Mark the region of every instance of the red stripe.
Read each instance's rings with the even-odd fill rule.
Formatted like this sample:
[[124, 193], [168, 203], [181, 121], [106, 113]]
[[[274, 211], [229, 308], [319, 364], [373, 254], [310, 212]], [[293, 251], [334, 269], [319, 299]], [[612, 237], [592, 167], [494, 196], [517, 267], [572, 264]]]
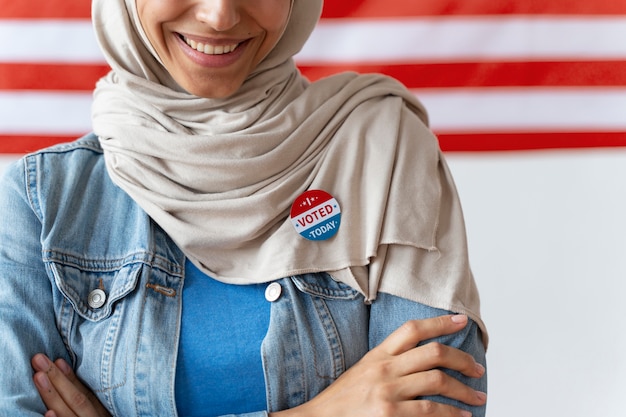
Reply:
[[599, 15], [626, 14], [626, 1], [622, 0], [467, 0], [450, 1], [430, 0], [354, 0], [350, 1], [342, 0], [329, 0], [324, 3], [323, 18], [367, 18], [390, 17], [425, 16], [454, 15], [490, 15], [513, 14], [552, 15]]
[[77, 135], [59, 136], [40, 136], [18, 135], [0, 135], [0, 154], [24, 154], [57, 144], [75, 140], [83, 135], [80, 134], [75, 134]]
[[[300, 65], [302, 74], [313, 81], [342, 71], [355, 71], [363, 73], [382, 73], [398, 79], [410, 88], [483, 87], [534, 86], [626, 86], [626, 61], [604, 61], [600, 62], [523, 62], [501, 63], [492, 62], [474, 63], [377, 65], [362, 65], [356, 64], [313, 66]], [[105, 65], [0, 63], [0, 90], [46, 90], [89, 91], [93, 89], [97, 80], [108, 72], [109, 68]]]
[[96, 81], [103, 76], [109, 71], [109, 67], [105, 65], [55, 64], [31, 64], [9, 63], [0, 63], [0, 90], [68, 90], [72, 91], [81, 90], [92, 90], [95, 86]]
[[438, 134], [441, 149], [446, 152], [509, 151], [547, 149], [578, 148], [619, 147], [626, 146], [626, 132], [567, 132], [521, 133], [470, 133], [450, 134], [442, 133]]
[[497, 62], [421, 64], [373, 65], [350, 64], [315, 66], [301, 65], [300, 69], [305, 76], [311, 80], [316, 80], [343, 71], [355, 71], [363, 73], [382, 73], [398, 79], [409, 88], [481, 87], [520, 86], [626, 86], [626, 61], [604, 61], [602, 62], [511, 62], [507, 63]]
[[[428, 1], [414, 0], [327, 0], [324, 5], [323, 18], [357, 17], [362, 18], [452, 15], [532, 14], [593, 15], [626, 14], [626, 2], [622, 0], [595, 0], [591, 1], [571, 0], [478, 0], [446, 1], [432, 0]], [[35, 3], [31, 1], [17, 0], [0, 0], [0, 19], [15, 18], [90, 18], [91, 1], [86, 0], [41, 0]]]
[[[526, 133], [521, 132], [517, 133], [438, 133], [441, 149], [446, 152], [511, 151], [542, 149], [618, 147], [626, 147], [626, 132], [560, 132]], [[74, 135], [59, 136], [0, 135], [0, 154], [23, 154], [57, 144], [75, 140], [82, 135], [78, 133]]]
[[87, 0], [41, 0], [37, 1], [27, 0], [0, 0], [0, 19], [9, 19], [13, 18], [24, 19], [45, 18], [49, 19], [66, 18], [75, 18], [90, 19], [91, 1]]

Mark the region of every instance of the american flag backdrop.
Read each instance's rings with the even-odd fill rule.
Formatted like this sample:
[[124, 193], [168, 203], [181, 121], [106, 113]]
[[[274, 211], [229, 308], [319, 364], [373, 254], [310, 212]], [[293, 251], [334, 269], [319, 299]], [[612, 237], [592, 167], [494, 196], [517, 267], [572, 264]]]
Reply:
[[[297, 60], [304, 75], [313, 80], [340, 71], [381, 72], [399, 79], [423, 101], [456, 180], [466, 216], [471, 263], [481, 292], [483, 311], [491, 336], [489, 351], [489, 417], [624, 417], [623, 397], [626, 390], [626, 334], [622, 320], [626, 279], [626, 87], [626, 0], [326, 0], [322, 20]], [[20, 155], [56, 143], [72, 140], [91, 130], [90, 115], [91, 93], [96, 80], [107, 72], [89, 22], [90, 0], [0, 0], [0, 172]]]
[[[304, 74], [312, 80], [341, 70], [354, 69], [363, 72], [382, 72], [397, 78], [415, 92], [429, 108], [433, 128], [439, 136], [443, 150], [508, 150], [565, 147], [598, 147], [626, 145], [626, 0], [327, 0], [322, 21], [298, 60]], [[90, 2], [86, 0], [0, 0], [0, 153], [23, 153], [60, 141], [70, 140], [90, 130], [89, 107], [94, 81], [107, 71], [89, 25]]]

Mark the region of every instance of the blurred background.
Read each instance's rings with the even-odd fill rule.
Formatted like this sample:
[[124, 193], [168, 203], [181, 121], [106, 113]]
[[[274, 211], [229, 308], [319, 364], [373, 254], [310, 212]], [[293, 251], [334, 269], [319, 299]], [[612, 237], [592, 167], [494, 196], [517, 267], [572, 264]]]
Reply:
[[[626, 390], [626, 341], [624, 303], [626, 282], [626, 0], [326, 0], [322, 21], [297, 59], [303, 74], [313, 80], [339, 71], [382, 72], [399, 79], [423, 101], [456, 180], [465, 211], [472, 265], [482, 296], [483, 315], [490, 330], [491, 342], [488, 353], [490, 382], [488, 417], [566, 416], [624, 417], [620, 402]], [[89, 131], [91, 94], [95, 81], [108, 71], [91, 31], [89, 0], [0, 0], [0, 172], [21, 155], [55, 143], [71, 140]]]

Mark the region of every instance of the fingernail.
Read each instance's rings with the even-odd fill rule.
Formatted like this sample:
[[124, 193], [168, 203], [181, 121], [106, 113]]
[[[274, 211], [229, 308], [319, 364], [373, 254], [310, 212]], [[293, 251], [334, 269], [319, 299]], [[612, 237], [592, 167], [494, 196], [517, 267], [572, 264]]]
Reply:
[[37, 373], [35, 376], [36, 381], [40, 388], [44, 390], [49, 390], [50, 386], [48, 378], [46, 374], [44, 373]]
[[478, 363], [476, 363], [475, 366], [476, 371], [479, 375], [483, 375], [484, 374], [486, 370], [484, 366], [482, 364]]
[[37, 368], [37, 370], [46, 372], [50, 369], [51, 365], [51, 364], [47, 358], [43, 355], [39, 354], [35, 356], [34, 361], [35, 364]]
[[455, 323], [459, 324], [467, 322], [468, 318], [466, 315], [458, 314], [459, 315], [455, 315], [451, 316], [451, 320]]
[[69, 375], [71, 371], [71, 367], [69, 365], [65, 360], [61, 359], [60, 359], [56, 361], [57, 368], [58, 367], [64, 375]]
[[483, 392], [477, 391], [476, 394], [476, 396], [481, 402], [485, 402], [487, 398], [487, 394]]
[[465, 410], [461, 412], [461, 416], [464, 417], [472, 417], [472, 413], [468, 411], [465, 411]]

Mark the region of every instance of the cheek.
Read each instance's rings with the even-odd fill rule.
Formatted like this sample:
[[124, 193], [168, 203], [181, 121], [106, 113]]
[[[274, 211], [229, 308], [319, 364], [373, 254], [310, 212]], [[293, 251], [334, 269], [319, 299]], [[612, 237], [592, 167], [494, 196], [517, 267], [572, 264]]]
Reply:
[[155, 19], [154, 8], [149, 5], [149, 0], [138, 0], [136, 2], [139, 19], [143, 30], [153, 47], [157, 48], [157, 40], [155, 37], [155, 30], [156, 24]]
[[263, 28], [264, 27], [267, 36], [265, 42], [264, 48], [268, 52], [277, 44], [283, 33], [288, 22], [291, 0], [276, 0], [272, 1], [267, 1], [264, 5], [263, 11], [264, 11], [263, 17], [259, 18], [264, 22]]
[[265, 29], [268, 33], [273, 32], [282, 32], [282, 29], [286, 26], [290, 12], [291, 6], [291, 0], [262, 0], [258, 2], [255, 2], [252, 9], [248, 8], [248, 12], [259, 25]]
[[270, 9], [268, 13], [270, 17], [267, 19], [272, 21], [271, 25], [276, 32], [282, 33], [284, 29], [287, 24], [290, 13], [292, 0], [276, 0], [268, 3], [272, 3]]
[[181, 12], [179, 11], [180, 7], [176, 5], [177, 0], [136, 0], [137, 10], [140, 22], [145, 33], [154, 41], [162, 38], [162, 26], [164, 23], [175, 19]]

